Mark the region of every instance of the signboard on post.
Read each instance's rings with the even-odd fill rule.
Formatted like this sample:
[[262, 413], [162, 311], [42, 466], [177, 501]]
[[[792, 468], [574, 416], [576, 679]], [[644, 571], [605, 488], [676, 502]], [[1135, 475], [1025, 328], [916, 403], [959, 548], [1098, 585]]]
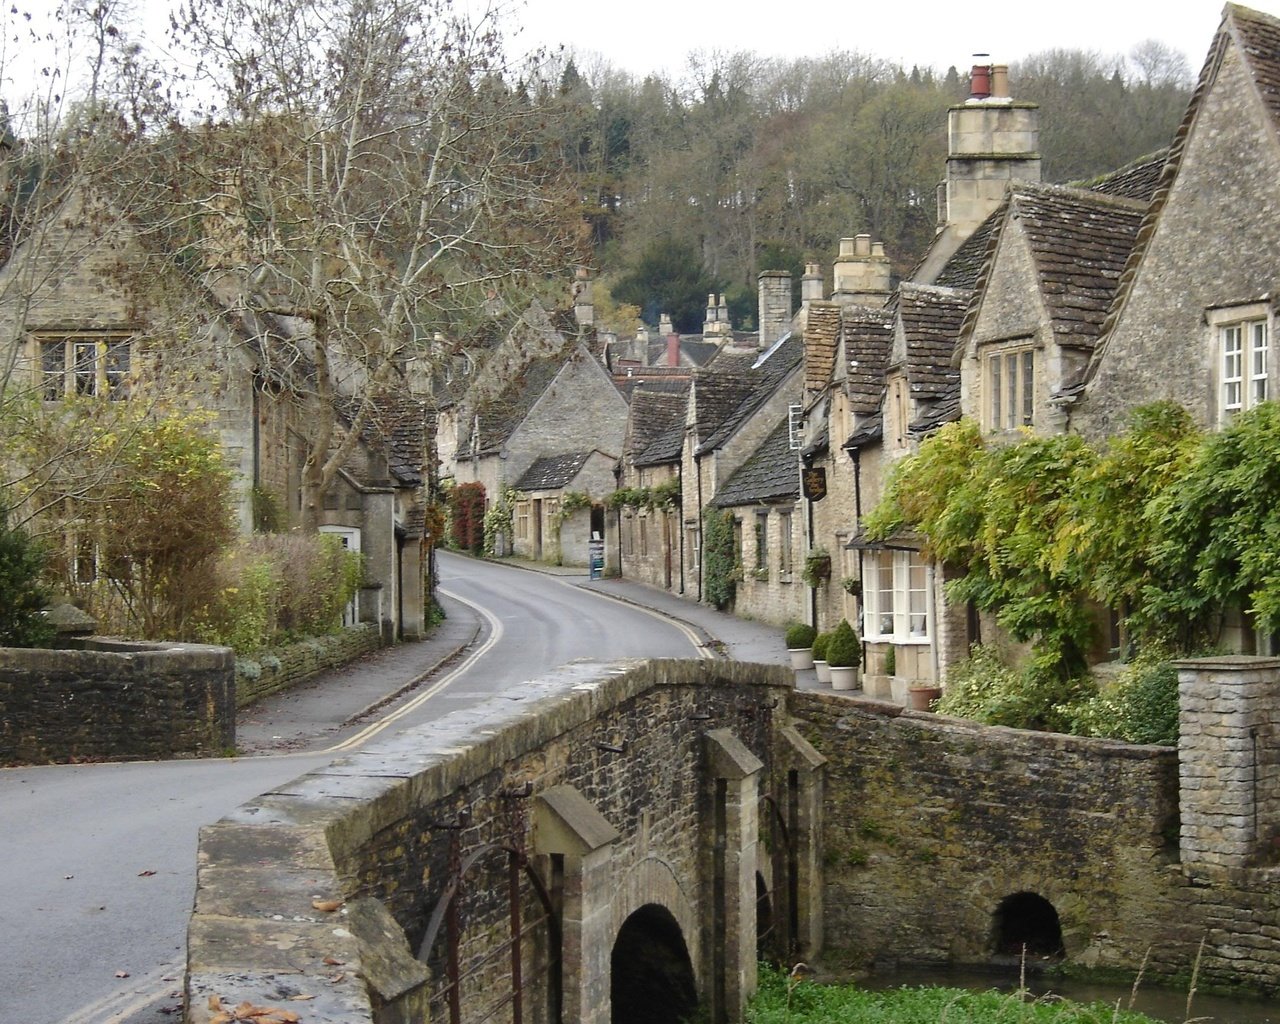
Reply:
[[588, 544], [589, 558], [589, 579], [602, 579], [604, 570], [604, 539], [592, 539]]

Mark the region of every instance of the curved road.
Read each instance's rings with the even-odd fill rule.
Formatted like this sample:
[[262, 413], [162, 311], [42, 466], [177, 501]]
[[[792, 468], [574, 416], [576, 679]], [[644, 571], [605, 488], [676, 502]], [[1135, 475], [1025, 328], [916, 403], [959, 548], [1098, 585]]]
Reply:
[[[577, 657], [688, 657], [703, 654], [692, 631], [653, 612], [617, 602], [548, 575], [445, 555], [440, 560], [442, 590], [478, 614], [482, 631], [465, 656], [364, 721], [345, 725], [337, 696], [355, 672], [390, 694], [407, 681], [373, 663], [335, 674], [310, 692], [308, 709], [281, 710], [281, 734], [296, 726], [291, 713], [311, 729], [311, 752], [233, 759], [0, 769], [0, 1021], [27, 1024], [155, 1024], [176, 1019], [186, 924], [193, 897], [197, 832], [239, 804], [384, 733], [407, 729], [497, 694]], [[325, 720], [325, 709], [332, 706], [337, 720]]]

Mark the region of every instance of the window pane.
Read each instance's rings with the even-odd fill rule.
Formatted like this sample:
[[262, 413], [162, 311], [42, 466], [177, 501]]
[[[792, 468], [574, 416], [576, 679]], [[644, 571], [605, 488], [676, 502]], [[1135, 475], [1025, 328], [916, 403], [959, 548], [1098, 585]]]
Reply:
[[894, 569], [892, 555], [885, 553], [878, 558], [877, 571], [878, 589], [877, 604], [878, 632], [882, 635], [892, 635], [894, 631]]
[[1001, 360], [998, 355], [989, 359], [990, 373], [991, 411], [991, 429], [1000, 429], [1002, 425], [1002, 417], [1001, 413], [1002, 397]]
[[1030, 349], [1022, 353], [1022, 374], [1020, 383], [1022, 394], [1022, 425], [1027, 426], [1032, 425], [1033, 415], [1034, 386], [1033, 353]]
[[791, 549], [793, 541], [792, 532], [792, 517], [790, 512], [783, 512], [780, 516], [779, 530], [780, 534], [780, 567], [783, 572], [790, 572], [792, 567], [792, 556]]
[[1264, 401], [1268, 398], [1267, 365], [1268, 348], [1267, 339], [1267, 326], [1265, 321], [1259, 321], [1250, 325], [1251, 352], [1250, 367], [1250, 400], [1252, 405]]
[[77, 341], [72, 343], [73, 359], [72, 369], [75, 385], [75, 393], [81, 395], [95, 395], [97, 391], [97, 365], [98, 347], [96, 342]]
[[128, 397], [128, 381], [130, 366], [130, 347], [128, 339], [108, 342], [105, 358], [105, 375], [108, 397], [113, 400], [121, 400]]
[[928, 614], [927, 567], [912, 554], [908, 572], [908, 585], [909, 635], [914, 638], [927, 637]]
[[1239, 410], [1242, 405], [1242, 329], [1239, 324], [1222, 328], [1222, 381], [1223, 411]]
[[63, 397], [65, 389], [65, 367], [66, 354], [65, 341], [61, 340], [41, 342], [42, 390], [44, 400], [55, 401]]
[[1006, 412], [1007, 420], [1006, 426], [1011, 429], [1019, 424], [1017, 418], [1019, 414], [1017, 369], [1018, 359], [1016, 353], [1004, 357], [1005, 364], [1004, 369], [1007, 399], [1007, 408]]

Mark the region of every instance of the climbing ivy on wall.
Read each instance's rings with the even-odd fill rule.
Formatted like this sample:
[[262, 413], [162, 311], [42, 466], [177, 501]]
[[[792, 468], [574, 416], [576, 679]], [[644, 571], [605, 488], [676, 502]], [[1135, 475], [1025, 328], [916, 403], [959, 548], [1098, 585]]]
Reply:
[[733, 601], [741, 569], [734, 540], [734, 519], [732, 511], [709, 509], [704, 513], [702, 545], [703, 555], [703, 597], [716, 607], [723, 609]]

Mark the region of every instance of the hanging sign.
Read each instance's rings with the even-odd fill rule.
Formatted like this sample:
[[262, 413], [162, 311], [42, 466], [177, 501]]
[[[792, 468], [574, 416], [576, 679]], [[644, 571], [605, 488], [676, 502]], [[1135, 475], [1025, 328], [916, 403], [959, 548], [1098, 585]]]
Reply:
[[810, 467], [801, 470], [803, 494], [806, 499], [812, 502], [821, 501], [827, 494], [827, 486], [825, 468], [819, 467]]

